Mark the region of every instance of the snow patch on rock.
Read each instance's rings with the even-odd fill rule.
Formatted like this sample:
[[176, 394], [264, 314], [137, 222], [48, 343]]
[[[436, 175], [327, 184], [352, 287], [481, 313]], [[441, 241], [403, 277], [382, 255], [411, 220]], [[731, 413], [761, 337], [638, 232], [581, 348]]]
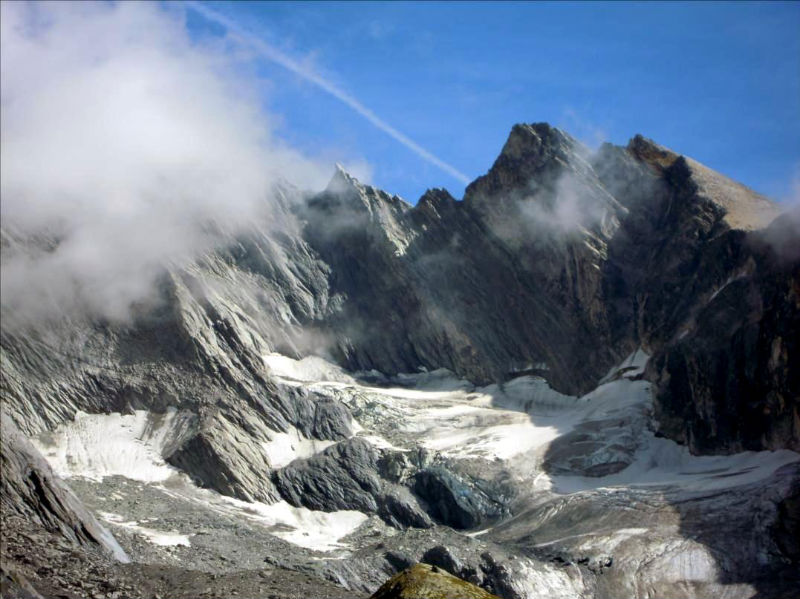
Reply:
[[262, 447], [273, 468], [281, 468], [297, 459], [310, 457], [322, 451], [336, 442], [334, 441], [305, 438], [295, 427], [290, 427], [289, 432], [275, 432], [270, 442], [262, 442]]
[[634, 378], [642, 375], [649, 359], [650, 355], [641, 348], [639, 348], [627, 357], [619, 364], [612, 367], [606, 375], [597, 384], [602, 385], [617, 378]]
[[295, 507], [282, 500], [272, 504], [257, 502], [248, 502], [221, 495], [211, 490], [199, 488], [185, 480], [179, 484], [159, 485], [161, 491], [172, 498], [218, 514], [239, 520], [246, 519], [262, 526], [271, 534], [295, 545], [320, 552], [328, 552], [347, 547], [341, 540], [354, 532], [369, 518], [366, 514], [353, 510], [343, 510], [328, 512], [312, 510], [302, 507]]
[[81, 477], [99, 481], [108, 476], [122, 476], [144, 482], [160, 482], [178, 474], [177, 470], [166, 464], [162, 456], [165, 447], [176, 440], [191, 426], [192, 416], [171, 410], [160, 415], [139, 409], [132, 414], [89, 414], [78, 411], [73, 421], [62, 424], [55, 431], [43, 433], [31, 440], [47, 459], [53, 469], [63, 477]]
[[[268, 528], [270, 533], [299, 546], [320, 551], [328, 551], [341, 548], [340, 539], [352, 532], [367, 519], [367, 515], [356, 511], [322, 512], [294, 507], [283, 501], [270, 505], [256, 502], [251, 503], [223, 496], [213, 491], [196, 487], [178, 470], [165, 463], [162, 454], [169, 445], [176, 442], [191, 424], [192, 416], [172, 410], [161, 415], [139, 410], [130, 415], [77, 413], [74, 421], [62, 424], [56, 431], [45, 433], [33, 440], [56, 472], [66, 478], [79, 477], [98, 482], [109, 476], [119, 476], [157, 486], [166, 494], [224, 514], [251, 519]], [[273, 439], [263, 446], [274, 467], [281, 466], [299, 457], [306, 457], [322, 450], [333, 442], [306, 439], [294, 429], [287, 433], [276, 433]], [[115, 526], [127, 529], [160, 546], [189, 546], [190, 532], [161, 531], [145, 526], [146, 521], [131, 520], [117, 514], [103, 513], [102, 518]]]
[[247, 517], [258, 522], [269, 529], [271, 533], [293, 544], [310, 549], [323, 552], [332, 551], [346, 546], [340, 540], [353, 532], [369, 518], [366, 514], [353, 510], [342, 510], [331, 512], [323, 512], [300, 507], [295, 507], [284, 501], [279, 501], [270, 505], [256, 502], [252, 504], [224, 496], [223, 500]]
[[118, 527], [129, 530], [138, 535], [143, 537], [154, 545], [163, 546], [184, 546], [189, 547], [191, 544], [189, 538], [190, 535], [180, 533], [173, 531], [163, 531], [145, 527], [134, 521], [126, 521], [122, 516], [106, 512], [99, 512], [100, 517], [106, 521]]
[[320, 357], [314, 356], [308, 356], [298, 360], [276, 353], [271, 353], [263, 356], [263, 360], [273, 375], [285, 383], [298, 382], [332, 382], [355, 383], [354, 379], [342, 369], [336, 365]]

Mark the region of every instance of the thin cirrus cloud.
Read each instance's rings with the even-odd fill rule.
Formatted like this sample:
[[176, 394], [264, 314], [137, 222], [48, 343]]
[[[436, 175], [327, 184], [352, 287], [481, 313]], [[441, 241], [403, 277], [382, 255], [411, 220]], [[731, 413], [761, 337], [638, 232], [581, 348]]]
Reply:
[[281, 66], [310, 82], [348, 106], [374, 126], [385, 133], [429, 163], [435, 166], [461, 183], [467, 184], [471, 181], [465, 174], [424, 148], [378, 116], [371, 110], [354, 97], [306, 66], [254, 35], [246, 31], [239, 25], [229, 18], [199, 2], [191, 1], [185, 4], [207, 19], [225, 28], [229, 34], [239, 42], [248, 46], [257, 52], [260, 56]]

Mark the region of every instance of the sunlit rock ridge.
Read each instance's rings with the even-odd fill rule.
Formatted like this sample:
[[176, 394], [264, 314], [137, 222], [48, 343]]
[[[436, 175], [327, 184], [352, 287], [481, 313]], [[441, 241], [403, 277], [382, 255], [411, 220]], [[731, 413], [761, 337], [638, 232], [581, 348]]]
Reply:
[[[110, 321], [79, 310], [32, 323], [3, 308], [2, 355], [4, 586], [12, 596], [196, 596], [367, 597], [391, 576], [423, 561], [502, 598], [570, 597], [790, 597], [798, 586], [800, 483], [800, 219], [763, 196], [690, 159], [638, 135], [625, 147], [605, 144], [593, 152], [567, 133], [542, 123], [514, 126], [495, 163], [456, 200], [444, 189], [430, 189], [414, 204], [359, 181], [338, 166], [326, 190], [311, 194], [283, 185], [263, 219], [186, 267], [164, 266], [152, 301], [133, 306], [130, 320]], [[58, 244], [2, 230], [3, 263]]]

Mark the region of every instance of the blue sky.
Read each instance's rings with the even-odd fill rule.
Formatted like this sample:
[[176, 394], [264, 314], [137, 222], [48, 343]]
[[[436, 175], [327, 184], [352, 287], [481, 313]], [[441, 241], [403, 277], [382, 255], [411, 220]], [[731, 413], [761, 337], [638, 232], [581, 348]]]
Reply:
[[[417, 144], [472, 179], [484, 173], [496, 157], [513, 123], [548, 121], [592, 145], [604, 139], [621, 145], [638, 132], [779, 200], [790, 196], [800, 174], [800, 3], [362, 3], [210, 2], [202, 3], [294, 59], [358, 101]], [[304, 78], [271, 61], [259, 58], [250, 67], [263, 92], [265, 108], [280, 116], [277, 132], [292, 145], [308, 153], [356, 161], [363, 158], [371, 167], [373, 183], [414, 203], [427, 187], [445, 187], [460, 198], [465, 184], [397, 141], [348, 106]], [[189, 27], [197, 37], [220, 35], [224, 29], [190, 9]]]

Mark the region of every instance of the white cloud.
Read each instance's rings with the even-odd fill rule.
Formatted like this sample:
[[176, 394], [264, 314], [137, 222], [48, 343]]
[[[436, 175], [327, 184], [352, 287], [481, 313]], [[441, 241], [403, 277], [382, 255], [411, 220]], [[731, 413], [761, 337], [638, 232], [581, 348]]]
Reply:
[[608, 134], [605, 128], [598, 125], [583, 117], [574, 109], [570, 107], [566, 107], [562, 112], [561, 123], [558, 125], [565, 130], [569, 131], [587, 147], [593, 150], [598, 149], [602, 143], [606, 142], [609, 138]]
[[[332, 164], [320, 165], [281, 143], [271, 129], [272, 118], [263, 111], [259, 90], [243, 78], [236, 52], [193, 42], [187, 31], [183, 11], [146, 2], [36, 4], [3, 2], [1, 15], [2, 151], [1, 159], [3, 244], [2, 297], [3, 317], [36, 317], [81, 306], [110, 318], [125, 318], [132, 302], [146, 300], [164, 263], [183, 264], [214, 245], [212, 230], [237, 231], [265, 213], [272, 185], [281, 178], [305, 188], [323, 188], [332, 173]], [[35, 234], [55, 240], [53, 249], [33, 255], [19, 251], [12, 240]]]

